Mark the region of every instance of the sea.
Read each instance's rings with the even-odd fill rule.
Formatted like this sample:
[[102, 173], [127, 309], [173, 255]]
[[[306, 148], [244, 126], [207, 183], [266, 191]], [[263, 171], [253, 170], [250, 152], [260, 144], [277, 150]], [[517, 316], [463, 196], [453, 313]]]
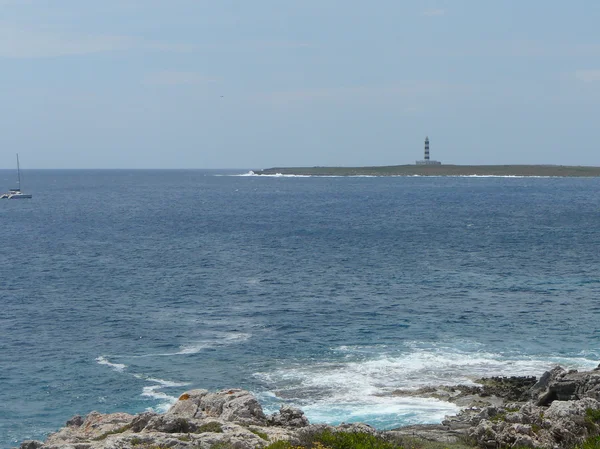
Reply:
[[[430, 385], [473, 384], [484, 375], [540, 375], [557, 364], [574, 369], [592, 369], [600, 363], [600, 178], [442, 177], [328, 177], [254, 176], [247, 170], [23, 170], [23, 191], [34, 194], [31, 200], [0, 202], [0, 447], [10, 448], [27, 439], [43, 439], [74, 415], [92, 412], [164, 412], [187, 389], [245, 388], [255, 394], [268, 414], [285, 404], [302, 408], [312, 423], [365, 422], [381, 430], [416, 423], [435, 423], [459, 410], [455, 405], [432, 399], [393, 396], [393, 391]], [[14, 171], [0, 171], [0, 191], [13, 187]]]

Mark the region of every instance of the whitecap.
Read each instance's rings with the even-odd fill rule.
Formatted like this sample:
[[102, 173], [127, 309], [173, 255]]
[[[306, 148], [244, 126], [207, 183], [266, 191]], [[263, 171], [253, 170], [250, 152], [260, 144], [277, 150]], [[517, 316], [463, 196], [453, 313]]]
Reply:
[[178, 400], [178, 396], [172, 396], [160, 390], [167, 388], [183, 387], [190, 384], [182, 382], [178, 382], [149, 377], [144, 380], [154, 383], [154, 385], [145, 386], [142, 390], [141, 396], [154, 400], [161, 401], [153, 407], [147, 408], [150, 410], [161, 413], [165, 412]]
[[211, 349], [230, 345], [240, 343], [246, 341], [252, 337], [252, 334], [248, 333], [240, 333], [232, 332], [230, 333], [218, 332], [213, 333], [211, 338], [194, 342], [190, 342], [180, 346], [178, 351], [165, 353], [161, 353], [145, 354], [131, 357], [143, 358], [152, 357], [159, 357], [196, 354], [206, 349]]
[[110, 367], [114, 370], [118, 372], [122, 372], [126, 369], [127, 365], [123, 364], [116, 363], [112, 363], [109, 361], [103, 356], [100, 356], [95, 359], [97, 363], [101, 365], [105, 365]]

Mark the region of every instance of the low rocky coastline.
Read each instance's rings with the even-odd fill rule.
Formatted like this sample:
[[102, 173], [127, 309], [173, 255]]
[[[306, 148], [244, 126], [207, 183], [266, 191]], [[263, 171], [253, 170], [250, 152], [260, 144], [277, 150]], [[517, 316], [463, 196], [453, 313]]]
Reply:
[[540, 165], [462, 165], [442, 164], [440, 165], [405, 165], [383, 166], [345, 167], [277, 167], [252, 171], [257, 175], [333, 176], [483, 176], [548, 177], [600, 177], [600, 167], [584, 166]]
[[248, 391], [235, 389], [212, 392], [205, 390], [192, 390], [182, 394], [177, 402], [164, 414], [149, 412], [133, 415], [124, 413], [102, 414], [93, 411], [85, 417], [73, 416], [60, 431], [48, 436], [45, 442], [30, 440], [22, 442], [19, 449], [193, 449], [256, 449], [270, 446], [274, 449], [323, 447], [306, 445], [307, 436], [326, 432], [330, 435], [343, 432], [377, 437], [389, 447], [427, 447], [415, 442], [439, 442], [445, 446], [493, 448], [510, 447], [531, 447], [559, 449], [575, 447], [590, 438], [600, 435], [600, 366], [592, 371], [580, 372], [557, 367], [539, 377], [497, 377], [480, 379], [477, 386], [429, 387], [414, 391], [394, 391], [393, 395], [428, 397], [453, 402], [463, 407], [459, 414], [447, 417], [440, 425], [415, 425], [387, 431], [379, 431], [365, 424], [344, 424], [337, 426], [311, 424], [300, 409], [284, 406], [274, 415], [266, 415], [256, 398]]

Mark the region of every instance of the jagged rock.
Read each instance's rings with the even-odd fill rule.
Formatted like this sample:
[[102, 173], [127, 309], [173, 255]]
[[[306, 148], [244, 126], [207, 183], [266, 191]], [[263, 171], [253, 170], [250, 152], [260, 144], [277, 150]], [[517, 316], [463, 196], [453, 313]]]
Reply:
[[589, 397], [600, 400], [600, 371], [580, 372], [574, 370], [566, 371], [560, 367], [557, 367], [552, 370], [544, 374], [538, 383], [532, 387], [530, 396], [536, 400], [537, 405], [545, 406], [550, 405], [554, 400], [563, 401], [576, 400]]
[[166, 433], [188, 433], [196, 430], [197, 426], [189, 421], [185, 418], [177, 416], [165, 414], [152, 417], [143, 430]]
[[21, 449], [36, 449], [40, 448], [44, 446], [44, 443], [40, 441], [34, 440], [26, 440], [21, 443], [20, 448]]
[[251, 394], [247, 391], [239, 389], [232, 389], [230, 390], [222, 390], [216, 393], [210, 393], [202, 396], [199, 401], [198, 410], [195, 416], [196, 418], [209, 417], [218, 417], [227, 421], [235, 421], [247, 424], [262, 425], [266, 424], [266, 417], [258, 400]]
[[180, 396], [178, 401], [168, 410], [167, 414], [178, 415], [189, 419], [195, 417], [199, 407], [203, 407], [202, 399], [209, 394], [209, 391], [204, 389], [197, 389], [195, 390], [191, 390], [184, 393]]
[[304, 414], [302, 410], [289, 406], [281, 406], [280, 411], [270, 416], [268, 420], [269, 425], [278, 426], [290, 427], [295, 428], [305, 427], [310, 424], [308, 419]]
[[55, 448], [70, 447], [76, 445], [83, 448], [82, 444], [90, 440], [115, 433], [119, 433], [129, 429], [131, 423], [135, 417], [127, 413], [101, 414], [94, 411], [87, 415], [80, 426], [68, 426], [64, 427], [58, 432], [50, 435], [44, 444], [44, 448], [52, 449]]
[[531, 376], [514, 376], [510, 377], [493, 377], [480, 379], [477, 381], [483, 385], [467, 385], [424, 387], [414, 390], [396, 390], [391, 393], [395, 396], [427, 397], [454, 403], [462, 407], [476, 406], [483, 407], [491, 405], [500, 406], [507, 401], [519, 401], [528, 399], [528, 393], [530, 389], [536, 382], [536, 378]]
[[375, 428], [367, 424], [363, 423], [342, 423], [338, 426], [334, 427], [330, 427], [333, 431], [347, 432], [351, 432], [349, 433], [355, 432], [366, 433], [370, 434], [375, 435], [379, 433]]
[[140, 414], [139, 414], [134, 417], [130, 424], [130, 429], [134, 432], [139, 432], [143, 430], [147, 426], [151, 419], [152, 419], [158, 415], [153, 412], [145, 412]]
[[84, 420], [80, 415], [76, 415], [66, 422], [66, 426], [71, 427], [79, 427], [83, 424]]
[[482, 446], [491, 447], [495, 441], [500, 447], [524, 445], [528, 447], [553, 448], [568, 448], [580, 443], [589, 436], [598, 432], [600, 428], [587, 417], [587, 409], [595, 410], [600, 409], [600, 402], [590, 398], [574, 401], [555, 401], [548, 407], [536, 406], [530, 403], [523, 405], [517, 412], [511, 412], [493, 407], [489, 407], [481, 412], [478, 416], [481, 420], [468, 433]]
[[565, 371], [562, 367], [556, 366], [551, 370], [544, 373], [540, 378], [537, 383], [532, 386], [529, 392], [530, 398], [535, 399], [545, 392], [548, 388], [550, 381], [555, 378], [560, 374], [564, 373]]
[[532, 376], [511, 376], [509, 377], [492, 377], [481, 379], [478, 382], [482, 383], [481, 392], [481, 396], [494, 396], [502, 398], [506, 401], [522, 401], [529, 398], [529, 392], [533, 385], [536, 384], [536, 378]]
[[461, 442], [464, 437], [464, 433], [460, 431], [451, 429], [450, 426], [434, 424], [430, 424], [428, 425], [417, 425], [407, 426], [388, 432], [392, 435], [401, 440], [406, 437], [411, 438], [418, 438], [431, 441], [435, 441], [450, 444]]

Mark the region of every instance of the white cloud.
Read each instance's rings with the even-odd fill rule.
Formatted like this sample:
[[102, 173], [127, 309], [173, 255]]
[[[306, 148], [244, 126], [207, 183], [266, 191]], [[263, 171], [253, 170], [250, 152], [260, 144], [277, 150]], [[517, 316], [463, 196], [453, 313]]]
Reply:
[[579, 70], [575, 72], [575, 77], [579, 80], [588, 83], [598, 81], [600, 81], [600, 69], [596, 69], [598, 70]]
[[197, 72], [175, 71], [162, 71], [149, 74], [144, 78], [143, 83], [147, 85], [193, 85], [210, 83], [216, 81], [216, 79], [204, 76]]
[[191, 49], [185, 46], [160, 42], [149, 41], [130, 36], [110, 35], [83, 35], [59, 33], [51, 31], [22, 28], [0, 23], [0, 58], [42, 58], [81, 55], [105, 52], [122, 51], [137, 49], [178, 52], [190, 51]]
[[441, 16], [445, 15], [445, 10], [443, 9], [438, 9], [428, 9], [423, 12], [423, 15], [428, 16]]

